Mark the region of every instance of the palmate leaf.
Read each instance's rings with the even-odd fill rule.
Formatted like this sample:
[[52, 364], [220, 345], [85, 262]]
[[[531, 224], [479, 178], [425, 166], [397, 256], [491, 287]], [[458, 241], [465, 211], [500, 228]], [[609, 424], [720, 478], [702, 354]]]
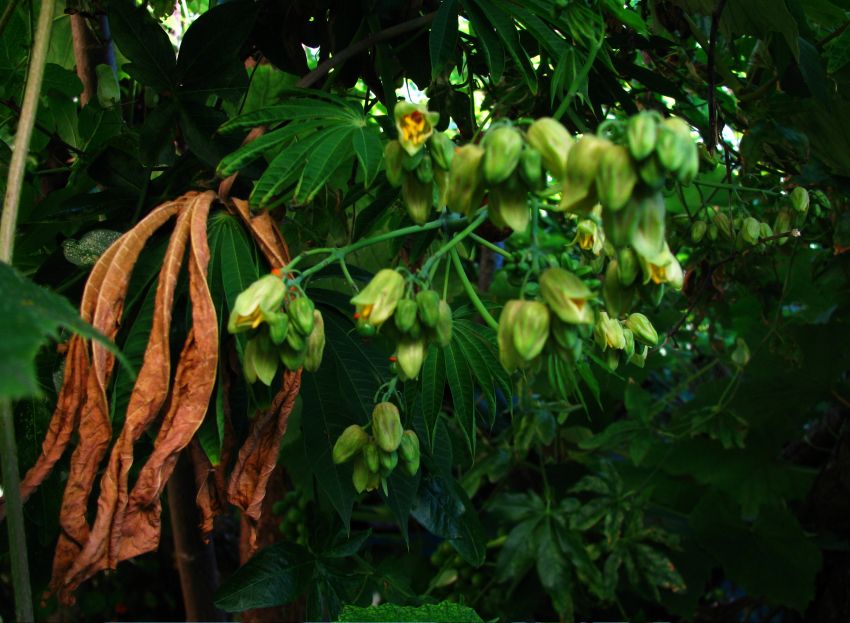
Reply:
[[270, 132], [246, 144], [223, 158], [218, 165], [217, 171], [220, 176], [228, 176], [240, 170], [252, 162], [289, 141], [317, 129], [323, 125], [323, 119], [294, 122]]
[[367, 187], [371, 186], [383, 164], [383, 154], [384, 148], [381, 139], [380, 132], [377, 127], [371, 127], [367, 126], [355, 130], [353, 137], [353, 147], [364, 174], [364, 186]]
[[536, 94], [538, 86], [536, 76], [528, 55], [520, 43], [516, 26], [511, 16], [507, 14], [500, 8], [492, 3], [479, 0], [469, 0], [470, 4], [475, 2], [492, 25], [495, 30], [497, 36], [505, 48], [510, 57], [514, 60], [532, 94]]
[[120, 0], [109, 4], [110, 32], [122, 54], [131, 62], [123, 68], [132, 76], [147, 85], [163, 90], [174, 88], [173, 76], [176, 66], [176, 61], [172, 45], [165, 32], [143, 7], [134, 7], [135, 3], [128, 0]]
[[457, 44], [458, 26], [458, 14], [459, 4], [458, 0], [442, 0], [431, 28], [429, 40], [429, 49], [432, 72], [432, 78], [438, 75], [444, 68], [451, 58]]
[[292, 143], [282, 150], [278, 154], [266, 169], [263, 175], [256, 183], [250, 197], [251, 204], [260, 207], [264, 207], [271, 203], [276, 196], [280, 194], [283, 189], [293, 184], [297, 178], [299, 172], [303, 166], [305, 155], [323, 138], [318, 132], [306, 136], [302, 139]]
[[436, 345], [431, 345], [428, 350], [420, 374], [421, 407], [425, 428], [427, 432], [427, 443], [429, 448], [434, 448], [434, 440], [438, 418], [443, 401], [445, 386], [445, 365], [443, 359], [443, 350]]
[[443, 349], [446, 375], [452, 397], [455, 418], [464, 436], [471, 456], [475, 457], [476, 435], [476, 424], [473, 388], [473, 375], [467, 360], [464, 356], [462, 348], [457, 340], [453, 339], [451, 343]]
[[322, 133], [321, 138], [308, 153], [302, 174], [294, 193], [294, 198], [298, 201], [305, 203], [310, 201], [322, 187], [334, 171], [352, 157], [353, 153], [352, 138], [355, 134], [355, 128], [349, 125], [334, 128]]
[[464, 0], [464, 11], [468, 17], [473, 27], [481, 45], [481, 49], [490, 72], [490, 78], [493, 83], [498, 83], [502, 78], [505, 67], [505, 52], [499, 38], [495, 33], [492, 26], [485, 15], [473, 0]]

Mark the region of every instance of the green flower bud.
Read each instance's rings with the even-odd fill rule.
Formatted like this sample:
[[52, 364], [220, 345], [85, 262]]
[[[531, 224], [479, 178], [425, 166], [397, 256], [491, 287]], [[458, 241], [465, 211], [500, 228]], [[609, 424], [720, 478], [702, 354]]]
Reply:
[[549, 332], [550, 316], [548, 307], [544, 303], [536, 301], [522, 301], [513, 324], [512, 336], [514, 347], [518, 355], [526, 361], [531, 361], [541, 352], [546, 343]]
[[356, 457], [353, 468], [352, 481], [355, 489], [358, 494], [367, 489], [370, 482], [371, 475], [369, 471], [368, 467], [362, 457]]
[[435, 165], [444, 171], [449, 171], [455, 151], [455, 144], [445, 133], [439, 132], [434, 132], [429, 140], [429, 146], [431, 155]]
[[655, 329], [649, 320], [644, 314], [638, 313], [632, 313], [626, 320], [625, 325], [634, 335], [641, 342], [650, 346], [655, 346], [658, 341], [658, 335]]
[[430, 186], [434, 178], [434, 171], [431, 156], [425, 153], [415, 170], [416, 177], [421, 182]]
[[251, 329], [255, 329], [266, 320], [270, 314], [277, 312], [283, 302], [286, 292], [286, 287], [280, 277], [272, 275], [266, 275], [253, 283], [245, 290], [238, 295], [228, 322], [228, 331], [232, 334]]
[[652, 112], [645, 111], [631, 117], [628, 122], [627, 131], [627, 138], [629, 150], [634, 158], [638, 160], [642, 160], [650, 156], [655, 149], [658, 131], [658, 127], [659, 119], [657, 114]]
[[681, 266], [676, 258], [665, 243], [664, 247], [661, 253], [654, 257], [647, 258], [643, 256], [640, 256], [641, 263], [644, 275], [643, 283], [646, 284], [650, 282], [657, 284], [669, 283], [671, 287], [677, 290], [681, 290], [684, 279], [684, 275]]
[[355, 316], [359, 324], [365, 324], [377, 327], [384, 323], [395, 311], [398, 301], [402, 298], [404, 291], [404, 277], [393, 269], [383, 269], [378, 272], [364, 289], [350, 300], [356, 308]]
[[659, 128], [656, 148], [656, 152], [662, 165], [669, 171], [677, 172], [689, 156], [690, 150], [693, 144], [693, 140], [690, 134], [690, 128], [684, 120], [676, 117], [672, 117], [663, 121]]
[[815, 189], [809, 193], [814, 204], [819, 206], [825, 210], [831, 210], [831, 203], [827, 195], [823, 191]]
[[405, 298], [400, 300], [397, 305], [395, 312], [393, 316], [396, 327], [403, 333], [408, 333], [412, 328], [417, 319], [417, 305], [414, 300]]
[[685, 157], [683, 162], [675, 174], [677, 179], [683, 186], [689, 186], [696, 177], [699, 172], [699, 167], [700, 161], [698, 148], [694, 142], [691, 140], [686, 143], [688, 146], [687, 148], [683, 147], [685, 151]]
[[733, 239], [733, 232], [732, 223], [728, 216], [725, 213], [718, 210], [712, 216], [712, 221], [722, 235], [729, 239]]
[[634, 250], [629, 247], [623, 247], [617, 251], [618, 273], [620, 284], [624, 286], [630, 286], [635, 280], [640, 270], [640, 266], [638, 258]]
[[566, 128], [558, 121], [549, 117], [543, 117], [533, 122], [527, 132], [527, 141], [530, 146], [540, 153], [544, 165], [556, 180], [563, 181], [566, 176], [568, 155], [573, 144], [573, 140]]
[[760, 238], [763, 240], [769, 238], [773, 236], [773, 231], [769, 224], [765, 222], [760, 222]]
[[260, 333], [247, 342], [243, 356], [243, 368], [246, 380], [250, 383], [254, 383], [259, 379], [263, 384], [270, 386], [276, 374], [278, 365], [278, 354], [267, 333]]
[[[779, 233], [786, 233], [792, 229], [793, 217], [792, 211], [787, 207], [782, 207], [776, 217], [773, 227], [774, 232]], [[778, 239], [780, 245], [787, 243], [789, 237], [785, 237]]]
[[598, 346], [604, 351], [609, 348], [612, 349], [621, 350], [625, 348], [625, 336], [620, 322], [615, 318], [610, 318], [605, 311], [600, 313], [594, 328], [594, 337]]
[[713, 222], [708, 225], [708, 236], [710, 241], [716, 241], [719, 235], [719, 231], [716, 225]]
[[578, 361], [581, 355], [582, 347], [582, 339], [578, 334], [574, 326], [563, 323], [557, 319], [553, 319], [551, 330], [557, 344], [561, 348], [568, 359], [574, 363]]
[[648, 348], [645, 344], [640, 351], [636, 350], [634, 354], [629, 358], [628, 362], [633, 364], [640, 368], [643, 368], [648, 355]]
[[453, 321], [451, 308], [446, 301], [442, 300], [439, 303], [438, 318], [435, 330], [437, 343], [441, 346], [448, 346], [451, 341]]
[[313, 310], [314, 326], [313, 330], [308, 337], [306, 342], [306, 353], [304, 363], [305, 370], [312, 372], [316, 371], [321, 364], [325, 345], [325, 334], [323, 318], [321, 314], [318, 310]]
[[424, 182], [415, 174], [408, 173], [403, 176], [402, 191], [402, 196], [408, 213], [415, 224], [421, 225], [427, 222], [432, 210], [433, 192], [433, 187], [432, 182]]
[[634, 355], [635, 351], [635, 337], [632, 331], [626, 327], [623, 327], [623, 332], [625, 340], [625, 345], [623, 349], [625, 357], [627, 361]]
[[617, 260], [611, 260], [608, 265], [603, 283], [602, 293], [605, 304], [608, 311], [612, 316], [618, 317], [628, 312], [632, 307], [634, 300], [635, 288], [631, 286], [627, 287], [621, 285], [619, 274], [619, 266]]
[[588, 219], [583, 219], [578, 222], [576, 237], [573, 242], [578, 244], [581, 249], [590, 251], [595, 255], [599, 255], [603, 248], [605, 240], [604, 233], [598, 226], [595, 221]]
[[513, 329], [514, 323], [523, 301], [515, 300], [510, 300], [505, 304], [500, 315], [497, 336], [500, 362], [507, 372], [512, 372], [518, 368], [523, 362], [516, 350], [514, 346], [513, 337]]
[[789, 195], [790, 202], [792, 207], [796, 212], [805, 214], [808, 211], [810, 203], [810, 199], [808, 191], [803, 186], [796, 186]]
[[449, 172], [441, 169], [434, 169], [434, 180], [436, 184], [438, 192], [436, 207], [439, 212], [447, 206], [449, 187], [449, 180], [450, 176]]
[[638, 226], [641, 213], [642, 192], [634, 195], [625, 208], [618, 211], [608, 210], [602, 210], [602, 218], [603, 228], [607, 240], [615, 247], [623, 247], [629, 245], [632, 238]]
[[417, 377], [423, 363], [425, 354], [425, 340], [421, 338], [417, 339], [405, 339], [399, 341], [396, 346], [397, 363], [407, 379], [413, 379]]
[[439, 314], [439, 308], [440, 298], [438, 293], [433, 290], [422, 290], [416, 294], [416, 304], [418, 308], [419, 317], [423, 324], [430, 328], [434, 328], [438, 322]]
[[385, 452], [380, 452], [381, 474], [385, 477], [389, 475], [394, 470], [398, 463], [398, 455], [397, 450], [389, 453]]
[[295, 330], [293, 325], [293, 330], [289, 330], [286, 335], [285, 344], [295, 351], [301, 352], [302, 351], [306, 351], [306, 338], [299, 332]]
[[484, 193], [483, 178], [483, 167], [484, 149], [478, 145], [467, 144], [457, 150], [451, 164], [448, 195], [448, 206], [450, 210], [467, 215], [479, 206]]
[[636, 198], [636, 205], [638, 213], [637, 225], [630, 239], [631, 245], [640, 256], [649, 257], [657, 256], [664, 249], [665, 239], [665, 222], [666, 210], [664, 200], [660, 193], [656, 192]]
[[487, 132], [481, 144], [485, 151], [483, 162], [483, 172], [485, 181], [491, 184], [498, 184], [509, 178], [518, 165], [523, 146], [522, 134], [513, 127], [501, 126]]
[[638, 175], [645, 185], [651, 190], [659, 190], [664, 187], [666, 179], [666, 171], [660, 161], [657, 154], [653, 154], [638, 164]]
[[286, 341], [279, 349], [278, 353], [281, 361], [288, 370], [295, 371], [302, 367], [306, 358], [306, 347], [299, 350], [293, 349]]
[[309, 298], [301, 296], [295, 299], [289, 303], [287, 310], [292, 326], [295, 329], [303, 336], [309, 336], [313, 330], [314, 324], [314, 305]]
[[519, 172], [521, 178], [530, 190], [535, 191], [539, 191], [544, 189], [546, 185], [546, 178], [544, 173], [542, 155], [538, 151], [526, 144], [523, 149], [520, 155]]
[[378, 448], [373, 440], [370, 440], [363, 448], [363, 458], [370, 473], [378, 473], [380, 468], [380, 457]]
[[602, 155], [612, 144], [606, 139], [589, 134], [583, 136], [575, 145], [567, 162], [566, 175], [559, 210], [583, 213], [590, 210], [597, 202], [597, 196], [595, 180]]
[[425, 143], [432, 135], [436, 124], [439, 120], [439, 113], [428, 111], [426, 105], [419, 105], [407, 102], [397, 102], [394, 111], [395, 122], [400, 144], [409, 155], [413, 155], [420, 151]]
[[572, 273], [561, 268], [555, 267], [546, 270], [542, 273], [539, 281], [540, 293], [553, 313], [563, 322], [571, 324], [587, 324], [593, 322], [593, 311], [587, 301], [592, 297], [592, 293], [582, 280]]
[[387, 402], [382, 402], [375, 406], [372, 413], [372, 427], [374, 438], [379, 448], [386, 452], [393, 452], [400, 446], [403, 430], [398, 409], [394, 404]]
[[335, 464], [341, 464], [348, 461], [364, 448], [369, 441], [369, 436], [361, 426], [354, 424], [347, 427], [340, 435], [334, 445], [332, 452], [332, 459]]
[[399, 449], [400, 454], [403, 460], [408, 462], [415, 461], [418, 463], [420, 456], [420, 445], [418, 437], [413, 430], [405, 430], [401, 442]]
[[760, 222], [756, 219], [752, 217], [747, 217], [743, 222], [740, 234], [742, 239], [746, 242], [752, 245], [758, 244], [761, 229], [760, 228]]
[[530, 218], [528, 203], [527, 191], [517, 179], [513, 178], [502, 184], [491, 188], [488, 206], [492, 215], [494, 210], [499, 216], [493, 221], [498, 225], [500, 221], [516, 232], [523, 233], [527, 229]]
[[736, 346], [731, 356], [731, 358], [734, 364], [740, 367], [746, 366], [750, 359], [751, 355], [748, 345], [743, 338], [738, 338], [736, 341]]
[[616, 211], [624, 207], [630, 199], [638, 177], [632, 160], [627, 149], [619, 145], [611, 145], [604, 150], [600, 159], [596, 176], [596, 187], [599, 201], [604, 208]]
[[701, 220], [696, 220], [693, 224], [690, 231], [691, 239], [695, 244], [700, 242], [704, 237], [708, 230], [708, 226], [706, 222]]
[[268, 315], [267, 320], [269, 327], [269, 332], [270, 338], [275, 345], [280, 345], [284, 343], [289, 327], [289, 317], [283, 313], [273, 313]]
[[386, 144], [384, 152], [384, 160], [387, 178], [390, 184], [395, 187], [400, 186], [402, 182], [403, 168], [402, 164], [404, 155], [404, 151], [400, 143], [396, 140], [392, 140]]

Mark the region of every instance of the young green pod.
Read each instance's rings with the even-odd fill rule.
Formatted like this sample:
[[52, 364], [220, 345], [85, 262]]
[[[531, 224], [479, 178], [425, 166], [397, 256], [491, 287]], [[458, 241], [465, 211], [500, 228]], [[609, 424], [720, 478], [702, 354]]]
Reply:
[[519, 357], [527, 362], [532, 360], [539, 355], [545, 345], [548, 338], [550, 319], [549, 309], [544, 303], [536, 301], [523, 301], [513, 324], [512, 337], [515, 350]]
[[306, 343], [306, 353], [304, 361], [304, 369], [311, 372], [318, 370], [322, 361], [326, 338], [325, 335], [324, 323], [322, 315], [318, 310], [313, 310], [314, 324], [313, 330], [307, 338]]
[[425, 326], [432, 328], [436, 326], [439, 316], [439, 306], [440, 298], [437, 292], [429, 289], [420, 291], [416, 295], [416, 303], [418, 310], [418, 314], [420, 319]]
[[527, 141], [530, 146], [540, 153], [544, 165], [554, 178], [559, 181], [563, 181], [566, 175], [568, 156], [574, 141], [566, 129], [559, 121], [549, 117], [542, 117], [532, 123], [527, 132]]
[[314, 304], [308, 297], [300, 296], [289, 303], [287, 310], [292, 326], [295, 329], [304, 337], [309, 336], [313, 330], [315, 317], [314, 316]]
[[478, 145], [467, 144], [457, 150], [451, 164], [450, 173], [447, 205], [451, 211], [468, 214], [479, 206], [484, 191], [483, 180], [483, 165], [484, 149]]
[[413, 327], [417, 319], [417, 313], [418, 307], [415, 301], [411, 299], [406, 298], [399, 300], [393, 317], [395, 325], [401, 333], [408, 333]]
[[633, 157], [638, 160], [642, 160], [651, 155], [655, 148], [657, 139], [658, 129], [658, 115], [651, 112], [645, 111], [633, 116], [629, 119], [627, 127], [627, 135], [628, 147]]
[[379, 448], [387, 452], [393, 452], [398, 448], [403, 434], [403, 430], [398, 409], [394, 404], [387, 402], [382, 402], [375, 406], [372, 413], [372, 427], [374, 438]]
[[332, 459], [335, 464], [341, 464], [349, 460], [364, 448], [369, 441], [369, 436], [361, 426], [354, 424], [349, 426], [340, 434], [335, 443], [332, 452]]
[[487, 132], [482, 142], [483, 147], [485, 151], [483, 161], [483, 173], [485, 181], [490, 184], [498, 184], [509, 178], [519, 163], [523, 145], [522, 135], [515, 128], [507, 126], [501, 126]]
[[604, 208], [616, 211], [624, 207], [630, 199], [638, 177], [634, 164], [628, 151], [625, 147], [618, 145], [610, 145], [601, 155], [596, 176], [596, 187], [599, 201]]

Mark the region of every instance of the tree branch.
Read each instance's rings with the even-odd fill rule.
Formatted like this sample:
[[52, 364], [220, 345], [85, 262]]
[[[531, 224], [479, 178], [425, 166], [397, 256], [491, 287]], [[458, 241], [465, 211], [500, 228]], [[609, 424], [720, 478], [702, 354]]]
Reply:
[[707, 147], [710, 153], [714, 153], [719, 136], [717, 120], [715, 61], [717, 37], [717, 33], [721, 16], [726, 4], [726, 0], [719, 0], [716, 8], [712, 15], [707, 54], [708, 88], [707, 104], [709, 119], [709, 130], [708, 143]]

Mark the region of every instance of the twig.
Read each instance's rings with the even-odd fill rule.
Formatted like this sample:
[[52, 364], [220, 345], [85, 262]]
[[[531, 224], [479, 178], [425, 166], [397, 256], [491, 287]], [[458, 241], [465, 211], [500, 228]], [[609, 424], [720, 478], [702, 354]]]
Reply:
[[715, 58], [717, 38], [717, 33], [721, 15], [727, 0], [719, 0], [718, 4], [712, 16], [707, 54], [708, 86], [708, 92], [707, 103], [709, 119], [709, 134], [707, 147], [710, 153], [714, 153], [719, 137], [717, 125], [717, 116], [716, 95]]
[[83, 86], [83, 90], [80, 96], [80, 103], [82, 107], [97, 96], [97, 76], [94, 64], [91, 60], [90, 51], [94, 43], [87, 26], [86, 19], [82, 14], [77, 13], [70, 16], [70, 20], [76, 69], [76, 73]]
[[318, 67], [301, 78], [295, 85], [301, 88], [308, 88], [312, 86], [325, 75], [338, 65], [342, 64], [349, 59], [379, 43], [393, 38], [429, 24], [435, 19], [436, 11], [393, 26], [392, 26], [354, 43], [338, 52], [332, 57], [321, 63]]
[[[53, 18], [54, 3], [45, 1], [41, 4], [21, 111], [16, 132], [14, 148], [9, 166], [5, 199], [0, 224], [0, 261], [12, 263], [16, 225], [30, 143], [35, 122]], [[12, 405], [10, 400], [4, 398], [0, 403], [0, 441], [3, 483], [6, 502], [12, 578], [15, 600], [15, 618], [19, 621], [34, 621], [31, 591], [17, 457], [17, 448]]]

